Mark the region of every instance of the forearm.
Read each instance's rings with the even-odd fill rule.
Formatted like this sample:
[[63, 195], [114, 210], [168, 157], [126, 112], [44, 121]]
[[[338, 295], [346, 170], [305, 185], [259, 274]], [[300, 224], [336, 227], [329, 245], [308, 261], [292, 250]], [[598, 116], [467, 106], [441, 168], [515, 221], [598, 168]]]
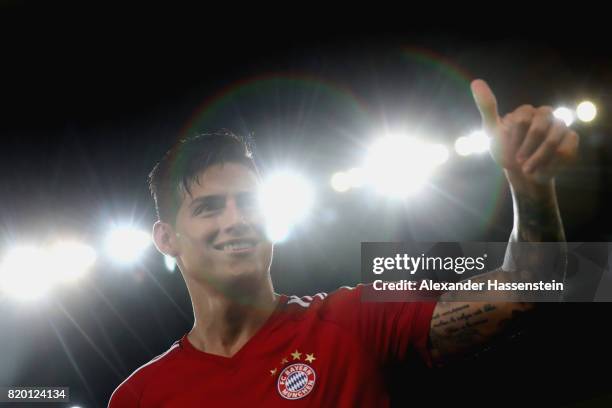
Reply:
[[[440, 297], [432, 320], [431, 333], [432, 350], [435, 361], [440, 362], [443, 353], [447, 359], [457, 356], [466, 357], [496, 344], [496, 340], [513, 336], [526, 326], [525, 322], [536, 308], [536, 303], [525, 302], [520, 293], [510, 291], [494, 294], [500, 301], [492, 301], [490, 293], [480, 291], [466, 292], [448, 291]], [[537, 185], [527, 188], [520, 184], [511, 185], [514, 210], [514, 225], [509, 241], [503, 266], [492, 271], [470, 278], [471, 282], [484, 282], [495, 280], [499, 282], [509, 282], [535, 279], [553, 274], [562, 276], [565, 270], [565, 239], [553, 182], [542, 185]], [[532, 242], [548, 242], [546, 249], [538, 245], [530, 246]]]
[[[510, 175], [507, 175], [512, 193], [514, 212], [514, 226], [510, 236], [503, 264], [499, 268], [468, 279], [477, 283], [495, 280], [499, 282], [516, 282], [548, 278], [563, 281], [566, 266], [567, 248], [553, 181], [545, 184], [529, 185], [521, 184]], [[444, 293], [438, 301], [445, 302], [452, 302], [462, 299], [479, 300], [490, 299], [489, 293], [479, 292], [465, 292], [457, 293], [452, 291]], [[495, 294], [499, 297], [509, 301], [521, 300], [521, 295], [515, 292], [510, 291]], [[539, 243], [547, 242], [543, 245], [531, 245], [528, 243]]]
[[[508, 179], [512, 193], [514, 213], [514, 226], [511, 233], [502, 269], [506, 272], [512, 272], [513, 279], [525, 280], [552, 279], [559, 281], [564, 281], [567, 261], [567, 246], [565, 240], [565, 235], [555, 192], [554, 179], [544, 184], [525, 184], [513, 178], [512, 174], [507, 174]], [[529, 243], [547, 243], [531, 245]]]
[[516, 180], [512, 173], [507, 174], [512, 193], [514, 216], [514, 227], [510, 238], [510, 242], [565, 242], [565, 236], [555, 191], [554, 179], [543, 184], [527, 185]]
[[[502, 266], [496, 270], [469, 279], [475, 281], [495, 280], [509, 282], [524, 282], [542, 280], [564, 281], [567, 262], [567, 247], [555, 191], [554, 178], [560, 170], [573, 162], [577, 157], [579, 136], [554, 117], [552, 108], [546, 106], [535, 108], [530, 105], [524, 105], [500, 118], [495, 97], [485, 81], [477, 80], [470, 85], [482, 117], [483, 131], [491, 137], [491, 154], [495, 161], [503, 168], [511, 188], [514, 208], [514, 223]], [[439, 299], [432, 320], [430, 335], [434, 359], [440, 363], [453, 357], [464, 356], [494, 343], [501, 337], [512, 336], [526, 325], [524, 319], [535, 317], [536, 301], [544, 300], [539, 293], [537, 298], [510, 291], [503, 293], [461, 293], [457, 292], [445, 292]], [[491, 297], [500, 301], [492, 302]]]

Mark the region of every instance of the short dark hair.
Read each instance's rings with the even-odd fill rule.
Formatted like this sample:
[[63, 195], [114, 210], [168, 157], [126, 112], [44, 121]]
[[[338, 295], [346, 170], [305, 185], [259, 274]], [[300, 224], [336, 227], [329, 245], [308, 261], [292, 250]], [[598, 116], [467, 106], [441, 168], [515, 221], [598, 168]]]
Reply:
[[214, 165], [228, 162], [241, 163], [259, 175], [251, 150], [252, 141], [248, 141], [227, 130], [208, 133], [203, 133], [181, 140], [172, 147], [155, 166], [149, 175], [149, 188], [154, 200], [157, 216], [159, 220], [175, 225], [176, 217], [182, 201], [182, 194], [191, 194], [190, 187], [194, 182], [199, 182], [198, 177], [201, 172]]

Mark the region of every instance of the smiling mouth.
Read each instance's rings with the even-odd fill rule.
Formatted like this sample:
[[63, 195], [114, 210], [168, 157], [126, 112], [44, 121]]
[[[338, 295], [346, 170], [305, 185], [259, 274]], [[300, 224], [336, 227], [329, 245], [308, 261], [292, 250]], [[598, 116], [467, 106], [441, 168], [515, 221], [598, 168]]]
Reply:
[[234, 239], [221, 244], [215, 245], [212, 247], [215, 249], [221, 251], [233, 253], [248, 252], [254, 250], [258, 242], [253, 239]]

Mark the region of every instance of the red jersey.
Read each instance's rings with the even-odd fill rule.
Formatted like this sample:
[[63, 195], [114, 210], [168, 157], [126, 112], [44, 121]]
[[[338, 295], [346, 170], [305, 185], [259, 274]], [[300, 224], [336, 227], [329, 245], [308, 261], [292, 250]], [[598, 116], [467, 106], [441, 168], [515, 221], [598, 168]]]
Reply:
[[359, 285], [354, 288], [343, 287], [330, 294], [301, 297], [282, 295], [275, 310], [254, 336], [232, 357], [224, 357], [200, 351], [189, 342], [186, 335], [172, 345], [169, 350], [138, 369], [115, 390], [109, 403], [109, 408], [132, 407], [233, 407], [237, 406], [266, 407], [343, 407], [369, 406], [384, 407], [389, 405], [389, 398], [383, 375], [388, 363], [406, 360], [407, 356], [420, 355], [427, 365], [432, 366], [427, 345], [430, 323], [436, 302], [361, 302], [361, 293], [367, 286]]

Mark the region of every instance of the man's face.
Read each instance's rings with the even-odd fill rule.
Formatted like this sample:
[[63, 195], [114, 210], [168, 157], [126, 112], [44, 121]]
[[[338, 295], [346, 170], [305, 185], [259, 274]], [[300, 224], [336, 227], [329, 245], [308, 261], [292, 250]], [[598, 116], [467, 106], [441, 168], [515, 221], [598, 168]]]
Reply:
[[257, 195], [258, 179], [255, 173], [244, 165], [230, 162], [209, 167], [199, 175], [198, 182], [194, 182], [190, 187], [191, 195], [185, 194], [177, 215], [176, 228], [179, 250], [178, 260], [186, 277], [208, 284], [219, 289], [225, 289], [237, 284], [250, 286], [257, 285], [267, 279], [272, 257], [272, 244], [264, 235], [264, 220], [258, 204]]

